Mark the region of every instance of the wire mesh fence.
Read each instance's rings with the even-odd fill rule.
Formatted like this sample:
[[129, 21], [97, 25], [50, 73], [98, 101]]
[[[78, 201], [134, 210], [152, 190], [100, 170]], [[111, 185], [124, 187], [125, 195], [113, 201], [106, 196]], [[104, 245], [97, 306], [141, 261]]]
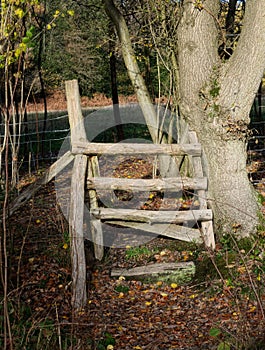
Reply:
[[[19, 147], [18, 158], [18, 165], [20, 170], [24, 173], [38, 171], [40, 167], [44, 167], [57, 160], [58, 153], [65, 139], [69, 137], [70, 129], [67, 111], [55, 111], [53, 112], [49, 112], [47, 118], [45, 118], [44, 113], [29, 113], [24, 120], [19, 123], [14, 124], [11, 119], [9, 123], [9, 147]], [[0, 145], [3, 144], [4, 137], [7, 125], [2, 121], [0, 124]], [[85, 112], [88, 114], [94, 111], [90, 110]], [[11, 150], [9, 153], [10, 157], [13, 156]], [[10, 158], [9, 163], [11, 164], [12, 160]], [[3, 161], [1, 166], [4, 166]]]
[[[29, 113], [26, 119], [20, 123], [20, 133], [14, 134], [14, 130], [18, 130], [19, 125], [14, 126], [11, 122], [9, 126], [10, 132], [10, 137], [16, 136], [14, 139], [17, 144], [15, 146], [19, 143], [18, 166], [22, 173], [28, 172], [29, 173], [38, 171], [40, 167], [45, 167], [57, 160], [58, 153], [65, 139], [69, 137], [70, 129], [67, 111], [58, 111], [49, 113], [46, 120], [43, 113]], [[255, 161], [265, 156], [265, 95], [261, 88], [257, 95], [251, 111], [251, 121], [250, 125], [251, 135], [248, 144], [248, 151], [249, 161]], [[0, 146], [4, 137], [6, 127], [5, 123], [0, 121]], [[94, 112], [96, 109], [84, 110], [84, 115], [88, 116], [89, 114]]]

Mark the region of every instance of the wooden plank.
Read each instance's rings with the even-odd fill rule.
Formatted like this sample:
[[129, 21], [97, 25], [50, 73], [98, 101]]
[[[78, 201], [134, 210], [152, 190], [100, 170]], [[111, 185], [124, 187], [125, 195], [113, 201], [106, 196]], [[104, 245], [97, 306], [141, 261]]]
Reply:
[[[91, 215], [90, 219], [91, 229], [92, 241], [94, 245], [94, 248], [95, 258], [101, 261], [104, 255], [104, 249], [103, 234], [102, 227], [100, 219], [96, 218], [96, 217]], [[90, 157], [88, 164], [88, 176], [91, 177], [99, 176], [99, 170], [98, 159], [95, 155], [94, 157]], [[98, 210], [98, 206], [96, 190], [89, 190], [90, 207], [90, 211], [93, 210]]]
[[74, 157], [69, 150], [63, 156], [50, 166], [48, 170], [46, 170], [43, 176], [42, 176], [29, 186], [10, 204], [9, 215], [11, 215], [18, 209], [26, 203], [41, 187], [41, 186], [45, 185], [61, 172], [74, 158]]
[[198, 210], [176, 211], [160, 211], [142, 210], [126, 209], [101, 208], [97, 209], [91, 209], [91, 213], [95, 218], [103, 220], [114, 220], [112, 219], [122, 220], [142, 222], [146, 222], [150, 224], [155, 223], [182, 223], [186, 221], [207, 221], [212, 219], [212, 211], [207, 209], [205, 210]]
[[86, 264], [84, 248], [83, 223], [84, 208], [85, 182], [85, 176], [87, 164], [87, 157], [83, 155], [77, 155], [75, 158], [72, 174], [71, 189], [71, 198], [69, 214], [69, 224], [71, 244], [72, 277], [72, 305], [74, 309], [78, 309], [83, 308], [86, 304], [87, 297], [86, 290]]
[[202, 243], [202, 239], [200, 230], [178, 225], [172, 224], [153, 224], [151, 225], [147, 223], [132, 222], [124, 221], [106, 221], [103, 223], [107, 224], [116, 225], [124, 227], [128, 227], [134, 229], [148, 232], [156, 234], [159, 236], [162, 236], [188, 242]]
[[109, 143], [79, 142], [75, 142], [72, 149], [72, 153], [76, 154], [97, 155], [105, 154], [108, 155], [116, 155], [120, 154], [127, 155], [135, 155], [139, 154], [152, 155], [157, 155], [166, 154], [176, 156], [190, 155], [195, 156], [201, 156], [201, 145], [197, 143], [193, 144], [167, 144], [137, 143], [119, 143], [115, 144]]
[[97, 178], [87, 178], [87, 189], [108, 190], [113, 190], [152, 191], [175, 191], [187, 189], [195, 189], [195, 190], [207, 188], [207, 177], [197, 178], [180, 178], [182, 177], [176, 178], [152, 179], [138, 179], [116, 178], [99, 177]]
[[[211, 220], [207, 222], [207, 221], [202, 223], [201, 226], [203, 238], [206, 246], [212, 249], [215, 249], [215, 240], [214, 236], [212, 218]], [[192, 156], [192, 161], [194, 169], [194, 176], [199, 177], [200, 177], [204, 176], [203, 171], [201, 157]], [[200, 209], [207, 209], [207, 194], [205, 190], [201, 189], [202, 190], [198, 190], [197, 195], [198, 193], [198, 199], [200, 203]], [[189, 132], [189, 138], [191, 143], [196, 142], [198, 142], [197, 136], [195, 132]]]
[[[80, 153], [75, 159], [72, 175], [71, 188], [71, 198], [69, 218], [69, 224], [71, 236], [71, 248], [72, 270], [72, 304], [74, 309], [79, 309], [85, 306], [87, 297], [86, 292], [86, 265], [84, 247], [83, 220], [84, 210], [84, 202], [85, 180], [87, 164], [87, 157]], [[87, 142], [87, 140], [81, 108], [79, 89], [77, 80], [65, 81], [65, 86], [67, 102], [67, 106], [71, 133], [71, 143], [72, 147], [77, 142]]]

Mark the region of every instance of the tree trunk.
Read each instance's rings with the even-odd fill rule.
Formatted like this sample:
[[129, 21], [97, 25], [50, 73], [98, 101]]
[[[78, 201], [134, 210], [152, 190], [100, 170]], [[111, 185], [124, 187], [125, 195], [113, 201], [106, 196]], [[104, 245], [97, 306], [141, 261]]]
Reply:
[[[117, 78], [116, 61], [115, 44], [112, 39], [110, 39], [109, 44], [110, 67], [111, 83], [112, 99], [115, 124], [116, 124], [117, 138], [118, 142], [124, 140], [124, 136], [123, 127], [120, 114], [119, 101], [118, 91]], [[111, 36], [113, 32], [113, 26], [111, 26], [109, 31]]]
[[149, 92], [140, 71], [134, 52], [131, 42], [130, 36], [126, 22], [124, 18], [112, 0], [104, 0], [105, 11], [108, 15], [114, 24], [116, 28], [117, 32], [121, 45], [122, 53], [124, 61], [126, 67], [131, 81], [138, 99], [139, 104], [141, 108], [149, 130], [151, 136], [154, 143], [158, 143], [158, 132], [156, 118], [156, 113], [150, 97]]
[[[156, 143], [167, 143], [167, 139], [163, 131], [163, 125], [159, 125], [159, 117], [157, 114], [153, 104], [147, 87], [139, 68], [135, 54], [132, 45], [129, 31], [125, 20], [122, 14], [114, 4], [113, 0], [104, 0], [105, 11], [108, 15], [114, 24], [121, 44], [122, 53], [124, 61], [126, 67], [140, 106], [153, 142]], [[159, 171], [165, 177], [176, 176], [178, 173], [178, 168], [172, 158], [165, 156], [159, 156], [159, 162], [160, 166]], [[164, 135], [161, 138], [160, 135]]]
[[219, 140], [212, 132], [210, 136], [205, 129], [205, 134], [201, 135], [202, 143], [208, 162], [209, 185], [208, 192], [209, 203], [214, 213], [214, 220], [217, 233], [235, 232], [243, 237], [255, 232], [255, 227], [257, 223], [257, 212], [258, 210], [255, 192], [248, 178], [246, 168], [246, 143], [242, 140], [228, 140], [230, 141]]
[[239, 41], [235, 50], [230, 59], [224, 62], [218, 58], [218, 27], [215, 20], [218, 16], [219, 0], [204, 0], [203, 7], [198, 8], [192, 1], [184, 0], [182, 17], [178, 29], [178, 59], [180, 79], [180, 106], [182, 114], [188, 122], [191, 128], [196, 131], [205, 153], [207, 161], [209, 184], [209, 197], [215, 221], [224, 232], [231, 232], [236, 231], [242, 236], [247, 236], [255, 232], [257, 221], [257, 201], [251, 184], [248, 179], [246, 168], [246, 142], [249, 119], [249, 113], [264, 71], [265, 63], [265, 31], [264, 27], [265, 7], [265, 2], [261, 0], [247, 2], [244, 23]]

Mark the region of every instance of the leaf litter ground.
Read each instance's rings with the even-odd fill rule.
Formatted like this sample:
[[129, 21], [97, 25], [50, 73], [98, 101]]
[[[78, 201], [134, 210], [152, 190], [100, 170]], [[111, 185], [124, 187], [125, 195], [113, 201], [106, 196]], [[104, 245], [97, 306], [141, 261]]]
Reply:
[[[56, 204], [54, 184], [50, 183], [11, 218], [9, 225], [9, 234], [14, 242], [11, 263], [10, 299], [12, 306], [11, 321], [14, 327], [19, 323], [23, 323], [24, 339], [15, 339], [17, 344], [27, 344], [16, 348], [35, 349], [47, 349], [53, 343], [53, 348], [94, 349], [123, 349], [215, 349], [221, 341], [229, 340], [232, 349], [241, 349], [241, 343], [246, 347], [264, 337], [264, 316], [262, 312], [265, 296], [263, 288], [264, 275], [252, 273], [261, 263], [254, 259], [229, 261], [229, 251], [227, 249], [226, 276], [217, 273], [215, 277], [205, 268], [203, 280], [196, 279], [187, 285], [166, 284], [161, 282], [147, 283], [135, 280], [126, 280], [121, 276], [117, 279], [110, 278], [110, 270], [114, 267], [130, 267], [149, 264], [155, 262], [165, 262], [194, 260], [198, 264], [210, 255], [199, 248], [168, 239], [158, 237], [145, 245], [144, 249], [110, 248], [103, 262], [94, 262], [93, 268], [89, 268], [88, 301], [86, 308], [74, 316], [71, 309], [71, 274], [68, 227]], [[127, 163], [115, 170], [124, 177], [134, 177]], [[146, 177], [148, 164], [143, 161], [138, 163], [137, 173], [142, 172]], [[225, 250], [225, 242], [218, 244], [216, 252], [211, 256], [209, 261]], [[159, 198], [153, 195], [148, 205], [155, 206]], [[217, 336], [210, 336], [210, 329], [220, 329]], [[257, 189], [264, 192], [264, 186], [259, 183]], [[251, 287], [258, 293], [258, 298]]]

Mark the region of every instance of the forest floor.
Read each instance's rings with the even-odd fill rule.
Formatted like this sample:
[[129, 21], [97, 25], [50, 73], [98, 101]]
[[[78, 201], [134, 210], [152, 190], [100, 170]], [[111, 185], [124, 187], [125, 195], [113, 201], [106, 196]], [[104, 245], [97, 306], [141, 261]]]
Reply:
[[[201, 246], [158, 237], [139, 247], [110, 248], [102, 262], [94, 262], [89, 279], [87, 306], [76, 315], [72, 315], [71, 302], [71, 271], [68, 226], [56, 201], [56, 193], [53, 182], [42, 189], [9, 220], [9, 233], [13, 243], [13, 250], [11, 258], [11, 278], [9, 298], [11, 306], [10, 318], [15, 349], [118, 349], [122, 350], [129, 349], [188, 349], [241, 349], [264, 349], [265, 303], [264, 283], [265, 279], [264, 248], [265, 250], [264, 230], [252, 241], [235, 242], [229, 237], [225, 237], [218, 244], [215, 252], [209, 252]], [[194, 279], [186, 285], [180, 285], [158, 281], [151, 283], [110, 277], [110, 270], [116, 267], [124, 268], [173, 261], [194, 261], [197, 271]], [[139, 176], [139, 167], [124, 163], [120, 173], [126, 177]], [[26, 186], [35, 179], [26, 177], [20, 186]], [[148, 171], [144, 163], [140, 172]], [[263, 194], [264, 189], [260, 184], [259, 189]], [[253, 162], [253, 171], [257, 164]], [[260, 340], [262, 345], [256, 347]]]
[[[88, 295], [87, 306], [77, 314], [73, 314], [71, 307], [71, 270], [68, 225], [56, 200], [56, 192], [53, 181], [41, 190], [9, 219], [8, 230], [10, 253], [9, 317], [11, 326], [14, 349], [41, 349], [142, 350], [146, 349], [155, 350], [201, 350], [214, 349], [225, 350], [240, 349], [251, 350], [265, 349], [264, 329], [265, 325], [265, 230], [263, 226], [253, 240], [234, 241], [233, 235], [224, 237], [219, 241], [215, 252], [208, 252], [204, 246], [186, 243], [158, 237], [138, 247], [110, 248], [102, 262], [93, 262], [93, 269], [89, 268]], [[173, 261], [194, 261], [197, 273], [192, 281], [183, 285], [158, 281], [151, 283], [141, 281], [110, 277], [110, 270], [117, 267], [124, 268]], [[265, 194], [264, 181], [265, 174], [264, 159], [257, 158], [252, 152], [248, 169], [257, 183], [256, 188], [262, 196]], [[144, 163], [140, 169], [129, 164], [123, 164], [123, 168], [119, 169], [122, 177], [135, 177], [148, 170]], [[25, 176], [20, 182], [20, 191], [35, 180], [35, 176]], [[3, 327], [0, 332], [0, 348], [3, 344], [4, 332]]]

